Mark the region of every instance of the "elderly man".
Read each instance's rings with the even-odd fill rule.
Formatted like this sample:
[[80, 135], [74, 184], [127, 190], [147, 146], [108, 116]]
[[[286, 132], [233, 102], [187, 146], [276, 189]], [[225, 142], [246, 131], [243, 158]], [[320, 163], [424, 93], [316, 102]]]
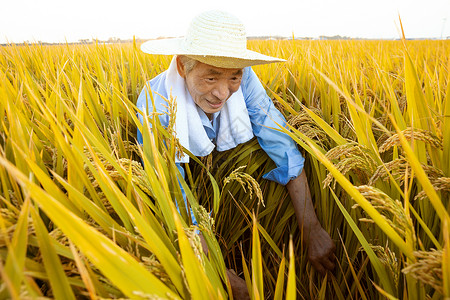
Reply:
[[[265, 179], [275, 181], [287, 187], [294, 207], [299, 226], [303, 228], [304, 240], [308, 247], [308, 258], [317, 271], [323, 274], [334, 268], [334, 244], [327, 232], [322, 228], [315, 214], [306, 177], [303, 168], [304, 160], [293, 141], [288, 135], [272, 129], [285, 124], [285, 119], [272, 103], [250, 66], [284, 61], [283, 60], [258, 53], [247, 49], [244, 26], [238, 19], [227, 13], [219, 11], [208, 11], [194, 18], [184, 38], [168, 39], [148, 41], [141, 46], [142, 51], [152, 54], [175, 55], [167, 71], [160, 74], [149, 82], [156, 111], [167, 112], [164, 98], [175, 97], [177, 102], [176, 129], [177, 137], [182, 145], [196, 156], [207, 156], [215, 147], [219, 151], [224, 151], [246, 142], [256, 136], [261, 147], [275, 163], [277, 168], [264, 175]], [[144, 89], [138, 98], [137, 105], [142, 111], [152, 110], [148, 89]], [[184, 171], [180, 164], [189, 162], [189, 157], [185, 155], [175, 160], [184, 177]], [[167, 126], [169, 119], [168, 114], [161, 114], [160, 119], [162, 125]], [[138, 132], [138, 139], [142, 144], [142, 135]]]

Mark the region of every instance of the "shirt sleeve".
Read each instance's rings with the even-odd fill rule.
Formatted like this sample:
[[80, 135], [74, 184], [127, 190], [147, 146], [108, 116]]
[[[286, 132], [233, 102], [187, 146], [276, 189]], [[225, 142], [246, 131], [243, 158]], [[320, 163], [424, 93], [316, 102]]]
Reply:
[[[144, 87], [141, 92], [139, 96], [136, 104], [139, 110], [143, 111], [151, 111], [152, 109], [152, 105], [149, 94], [146, 87]], [[143, 137], [141, 132], [138, 128], [137, 131], [137, 140], [138, 144], [142, 145], [143, 143]], [[144, 122], [143, 115], [139, 112], [138, 111], [137, 116], [142, 125]], [[148, 104], [149, 107], [147, 107], [147, 102]]]
[[[160, 114], [158, 115], [160, 122], [162, 126], [167, 127], [169, 122], [169, 118], [167, 114], [166, 101], [160, 96], [167, 97], [164, 86], [164, 72], [153, 79], [146, 83], [146, 84], [139, 95], [136, 105], [140, 111], [145, 112], [149, 115], [153, 113], [153, 101], [155, 103], [155, 111]], [[139, 144], [143, 144], [143, 138], [142, 134], [138, 128], [137, 133], [137, 140]], [[137, 115], [142, 125], [144, 123], [143, 116], [139, 111]], [[149, 86], [151, 90], [152, 94], [151, 96], [149, 92], [148, 88]], [[154, 98], [152, 103], [152, 96]]]
[[277, 167], [264, 175], [263, 178], [277, 182], [285, 186], [291, 179], [296, 178], [302, 171], [304, 164], [304, 159], [298, 149], [296, 144], [288, 134], [272, 129], [281, 126], [286, 127], [286, 121], [281, 112], [277, 110], [254, 72], [251, 68], [246, 68], [244, 72], [242, 87], [247, 107], [252, 125], [253, 132], [257, 138], [261, 147], [275, 163]]

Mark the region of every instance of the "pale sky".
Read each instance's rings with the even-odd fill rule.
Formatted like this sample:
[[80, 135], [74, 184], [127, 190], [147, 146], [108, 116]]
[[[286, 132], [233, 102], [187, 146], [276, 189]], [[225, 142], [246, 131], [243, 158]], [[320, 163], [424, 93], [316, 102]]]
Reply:
[[133, 36], [144, 39], [149, 39], [161, 36], [183, 36], [191, 19], [200, 12], [212, 9], [221, 9], [232, 13], [242, 20], [245, 25], [248, 36], [263, 35], [275, 35], [303, 37], [312, 37], [340, 35], [356, 38], [399, 38], [399, 15], [401, 16], [406, 38], [445, 38], [450, 36], [450, 0], [381, 0], [375, 1], [351, 0], [238, 0], [215, 1], [211, 0], [187, 0], [183, 1], [173, 0], [111, 0], [107, 1], [81, 0], [0, 0], [0, 43], [10, 42], [19, 43], [25, 41], [62, 42], [96, 38], [103, 40], [113, 37], [130, 40]]

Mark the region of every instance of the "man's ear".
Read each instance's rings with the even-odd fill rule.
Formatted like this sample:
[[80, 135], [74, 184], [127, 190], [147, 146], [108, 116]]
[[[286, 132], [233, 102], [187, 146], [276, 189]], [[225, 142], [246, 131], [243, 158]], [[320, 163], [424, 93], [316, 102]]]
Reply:
[[185, 79], [185, 68], [181, 61], [180, 56], [177, 56], [176, 58], [177, 68], [178, 72], [181, 77]]

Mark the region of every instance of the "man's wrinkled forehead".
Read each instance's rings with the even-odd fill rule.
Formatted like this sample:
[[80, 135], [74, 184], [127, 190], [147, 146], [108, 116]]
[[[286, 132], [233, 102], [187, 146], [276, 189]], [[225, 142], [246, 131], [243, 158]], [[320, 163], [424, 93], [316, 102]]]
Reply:
[[243, 73], [243, 69], [232, 69], [218, 68], [211, 66], [207, 66], [209, 67], [205, 69], [205, 74], [208, 75], [221, 75], [227, 73], [229, 73], [229, 71], [233, 71], [230, 74], [230, 75], [235, 76], [241, 76]]

